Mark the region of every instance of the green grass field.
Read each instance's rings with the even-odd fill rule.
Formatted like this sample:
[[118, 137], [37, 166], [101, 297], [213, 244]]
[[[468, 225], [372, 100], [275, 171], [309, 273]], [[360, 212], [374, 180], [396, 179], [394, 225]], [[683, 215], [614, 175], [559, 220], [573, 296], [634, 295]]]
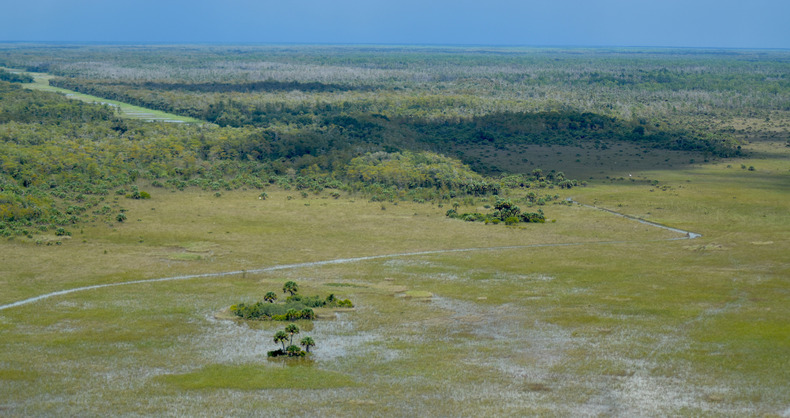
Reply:
[[[255, 191], [212, 192], [152, 190], [153, 199], [122, 201], [129, 219], [123, 223], [86, 225], [61, 245], [35, 246], [35, 239], [0, 242], [0, 305], [51, 292], [84, 286], [212, 272], [247, 271], [232, 275], [126, 285], [76, 292], [0, 311], [0, 415], [409, 415], [667, 415], [790, 415], [790, 216], [790, 150], [781, 142], [755, 142], [749, 146], [753, 158], [672, 167], [637, 167], [630, 179], [609, 168], [586, 188], [574, 188], [562, 196], [702, 234], [700, 239], [684, 240], [677, 234], [581, 206], [545, 206], [548, 223], [509, 227], [447, 219], [442, 208], [432, 204], [370, 202], [355, 196], [308, 195], [270, 189], [268, 200], [259, 200]], [[285, 280], [297, 280], [304, 295], [333, 293], [353, 300], [357, 309], [299, 326], [318, 343], [310, 361], [267, 361], [266, 351], [277, 348], [271, 337], [282, 324], [262, 322], [246, 323], [216, 319], [214, 315], [233, 303], [259, 301], [267, 290], [279, 289]], [[519, 247], [392, 257], [254, 273], [249, 271], [280, 265], [411, 252], [510, 246]], [[480, 201], [459, 211], [484, 210]]]

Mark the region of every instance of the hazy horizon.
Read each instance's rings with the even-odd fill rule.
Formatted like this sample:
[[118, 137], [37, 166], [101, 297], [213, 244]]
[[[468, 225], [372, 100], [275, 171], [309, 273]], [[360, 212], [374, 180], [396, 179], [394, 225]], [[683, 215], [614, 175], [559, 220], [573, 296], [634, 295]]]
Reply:
[[361, 2], [357, 0], [339, 0], [331, 3], [318, 0], [305, 0], [298, 4], [265, 1], [235, 0], [220, 3], [202, 0], [158, 2], [143, 0], [133, 3], [110, 3], [98, 0], [33, 0], [5, 5], [0, 20], [0, 42], [159, 44], [274, 44], [495, 46], [510, 47], [625, 47], [761, 49], [790, 49], [790, 31], [785, 21], [790, 14], [790, 2], [777, 0], [755, 0], [748, 3], [739, 1], [677, 0], [633, 2], [618, 0], [585, 1], [581, 0], [561, 0], [553, 2], [494, 0], [485, 4], [468, 0], [421, 2], [410, 0], [395, 2]]

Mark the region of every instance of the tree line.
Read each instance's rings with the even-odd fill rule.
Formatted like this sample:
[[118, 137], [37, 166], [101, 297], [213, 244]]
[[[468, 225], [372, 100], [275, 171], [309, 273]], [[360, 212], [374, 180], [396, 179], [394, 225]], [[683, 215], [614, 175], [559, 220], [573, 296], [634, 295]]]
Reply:
[[[54, 93], [25, 90], [12, 83], [0, 82], [0, 235], [11, 237], [74, 228], [85, 222], [119, 222], [125, 219], [122, 202], [116, 198], [156, 198], [158, 188], [184, 189], [194, 187], [214, 191], [247, 188], [257, 190], [275, 187], [319, 194], [359, 193], [376, 200], [408, 200], [423, 201], [450, 199], [459, 196], [484, 196], [498, 194], [504, 190], [502, 181], [479, 174], [458, 160], [427, 151], [384, 150], [388, 144], [358, 142], [342, 145], [342, 136], [337, 137], [337, 145], [327, 144], [324, 150], [306, 137], [293, 133], [280, 135], [277, 130], [154, 123], [120, 119], [112, 107], [74, 101]], [[142, 191], [137, 187], [141, 180], [154, 188]]]

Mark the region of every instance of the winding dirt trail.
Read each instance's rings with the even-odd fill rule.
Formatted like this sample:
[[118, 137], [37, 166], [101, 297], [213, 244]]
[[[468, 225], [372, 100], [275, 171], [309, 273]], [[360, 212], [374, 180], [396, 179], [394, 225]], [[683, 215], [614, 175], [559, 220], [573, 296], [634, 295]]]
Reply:
[[[512, 246], [480, 247], [423, 251], [336, 259], [312, 262], [279, 265], [249, 270], [240, 270], [224, 272], [186, 275], [103, 284], [79, 287], [48, 293], [0, 306], [0, 311], [7, 309], [25, 305], [53, 297], [84, 291], [118, 286], [202, 278], [213, 278], [240, 275], [247, 273], [261, 273], [275, 271], [337, 264], [341, 264], [380, 259], [409, 257], [438, 254], [469, 252], [492, 251], [548, 247], [559, 247], [593, 245], [620, 244], [637, 241], [593, 241], [587, 242], [522, 245]], [[651, 226], [664, 229], [683, 234], [683, 237], [654, 240], [655, 242], [662, 241], [692, 239], [702, 236], [699, 234], [648, 221], [628, 215], [623, 214], [606, 209], [580, 203], [569, 199], [570, 201], [585, 207], [603, 211]]]

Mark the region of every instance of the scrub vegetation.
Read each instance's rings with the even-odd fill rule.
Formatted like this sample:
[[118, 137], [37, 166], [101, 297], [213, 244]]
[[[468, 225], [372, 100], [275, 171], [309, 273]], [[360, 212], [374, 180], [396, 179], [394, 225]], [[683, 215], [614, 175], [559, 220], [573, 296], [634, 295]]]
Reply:
[[[790, 281], [790, 218], [787, 213], [790, 190], [790, 58], [786, 51], [257, 46], [84, 46], [0, 44], [0, 157], [0, 415], [260, 415], [443, 416], [452, 415], [785, 416], [790, 414]], [[57, 87], [195, 118], [193, 123], [145, 122], [106, 104], [77, 101], [40, 87], [44, 76]], [[689, 236], [636, 221], [642, 219], [702, 235]], [[343, 297], [355, 308], [333, 310]]]

